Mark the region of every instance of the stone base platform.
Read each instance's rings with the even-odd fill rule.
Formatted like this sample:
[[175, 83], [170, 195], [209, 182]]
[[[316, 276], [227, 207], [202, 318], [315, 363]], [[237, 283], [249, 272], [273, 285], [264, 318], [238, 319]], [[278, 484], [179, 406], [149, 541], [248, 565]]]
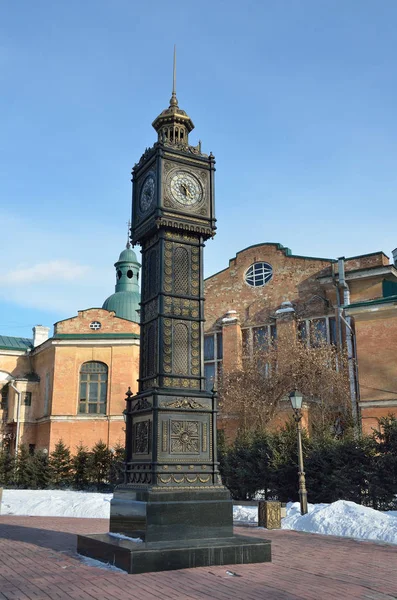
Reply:
[[168, 542], [148, 542], [136, 543], [130, 540], [120, 539], [106, 533], [91, 535], [78, 535], [77, 552], [82, 555], [113, 565], [131, 574], [220, 565], [232, 565], [271, 562], [271, 542], [267, 540], [236, 535], [228, 538], [215, 538], [191, 540], [175, 540]]

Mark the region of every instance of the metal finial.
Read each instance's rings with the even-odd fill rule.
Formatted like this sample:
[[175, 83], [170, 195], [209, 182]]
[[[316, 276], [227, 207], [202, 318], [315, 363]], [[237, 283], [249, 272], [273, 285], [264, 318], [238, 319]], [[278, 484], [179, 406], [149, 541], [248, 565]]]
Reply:
[[128, 224], [127, 237], [127, 241], [126, 248], [129, 249], [131, 248], [129, 235], [131, 227], [131, 222], [129, 219]]
[[174, 45], [173, 64], [173, 81], [172, 96], [170, 101], [170, 105], [173, 106], [177, 106], [178, 102], [176, 96], [176, 45]]

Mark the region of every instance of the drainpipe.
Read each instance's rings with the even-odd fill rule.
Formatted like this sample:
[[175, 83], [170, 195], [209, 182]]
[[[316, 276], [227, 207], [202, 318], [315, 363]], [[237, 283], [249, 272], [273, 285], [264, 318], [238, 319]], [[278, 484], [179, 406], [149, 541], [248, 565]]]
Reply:
[[340, 309], [340, 318], [345, 323], [346, 339], [346, 343], [348, 358], [348, 365], [352, 414], [355, 431], [357, 435], [359, 431], [358, 409], [357, 402], [356, 377], [354, 362], [353, 339], [353, 331], [351, 325], [351, 318], [347, 316], [343, 317], [344, 308], [350, 304], [350, 290], [345, 278], [345, 260], [342, 256], [338, 261], [339, 286], [343, 291], [343, 306], [345, 307]]
[[335, 276], [335, 272], [332, 266], [332, 273], [333, 285], [335, 286], [337, 306], [335, 310], [336, 325], [337, 341], [337, 347], [340, 353], [342, 351], [343, 343], [342, 328], [341, 317], [340, 319], [341, 312], [340, 291]]
[[17, 388], [15, 385], [15, 380], [11, 380], [9, 384], [14, 390], [16, 393], [18, 398], [17, 403], [16, 427], [15, 453], [15, 455], [17, 455], [19, 446], [20, 430], [20, 420], [21, 398], [21, 393]]

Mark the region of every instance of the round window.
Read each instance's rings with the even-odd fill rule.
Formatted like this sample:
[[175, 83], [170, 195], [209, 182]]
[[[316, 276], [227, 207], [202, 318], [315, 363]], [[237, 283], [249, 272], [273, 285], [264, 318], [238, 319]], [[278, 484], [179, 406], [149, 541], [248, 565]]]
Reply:
[[121, 279], [122, 275], [122, 271], [120, 269], [118, 270], [117, 271], [117, 275], [118, 279]]
[[101, 323], [98, 321], [94, 321], [90, 323], [89, 327], [93, 330], [99, 330], [101, 327]]
[[129, 269], [127, 272], [127, 276], [130, 280], [133, 276], [133, 271]]
[[253, 287], [259, 287], [263, 286], [270, 281], [273, 275], [273, 270], [271, 265], [265, 262], [258, 262], [251, 265], [248, 269], [245, 274], [245, 280], [247, 284]]

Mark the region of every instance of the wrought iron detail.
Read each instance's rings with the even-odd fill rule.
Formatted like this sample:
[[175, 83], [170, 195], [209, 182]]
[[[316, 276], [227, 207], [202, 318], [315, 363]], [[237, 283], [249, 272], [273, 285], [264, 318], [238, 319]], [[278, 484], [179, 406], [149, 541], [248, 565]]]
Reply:
[[179, 322], [179, 323], [174, 324], [173, 331], [173, 370], [174, 374], [189, 375], [189, 335], [188, 326], [184, 323]]
[[133, 454], [149, 454], [151, 450], [151, 419], [144, 420], [134, 423], [133, 430]]
[[150, 402], [145, 398], [140, 398], [134, 405], [131, 410], [134, 412], [137, 411], [145, 410], [153, 408], [152, 407], [152, 403]]
[[180, 246], [174, 247], [174, 259], [173, 263], [174, 279], [174, 293], [184, 295], [189, 295], [189, 254], [188, 249]]
[[171, 421], [171, 433], [170, 437], [171, 443], [171, 453], [175, 453], [182, 454], [182, 453], [199, 454], [200, 451], [199, 446], [199, 421]]
[[180, 399], [168, 402], [161, 402], [161, 406], [165, 408], [173, 408], [180, 409], [178, 408], [197, 409], [202, 409], [209, 408], [201, 404], [193, 399], [189, 398], [180, 398]]

